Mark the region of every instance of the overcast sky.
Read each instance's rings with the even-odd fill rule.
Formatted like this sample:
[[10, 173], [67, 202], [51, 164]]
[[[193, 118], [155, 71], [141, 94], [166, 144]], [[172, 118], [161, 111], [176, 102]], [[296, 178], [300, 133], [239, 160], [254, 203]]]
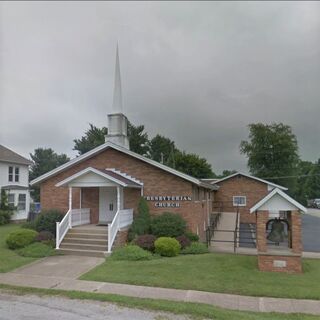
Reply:
[[262, 122], [268, 123], [281, 121], [292, 126], [299, 142], [301, 158], [314, 161], [320, 157], [320, 2], [296, 2], [63, 2], [0, 2], [0, 143], [26, 156], [37, 147], [51, 147], [57, 152], [75, 156], [73, 139], [81, 136], [91, 123], [99, 127], [107, 126], [107, 114], [111, 111], [112, 101], [116, 42], [119, 41], [124, 111], [133, 124], [144, 124], [151, 138], [158, 133], [173, 139], [179, 148], [206, 157], [217, 173], [225, 169], [246, 170], [246, 158], [239, 154], [239, 142], [248, 137], [248, 123]]

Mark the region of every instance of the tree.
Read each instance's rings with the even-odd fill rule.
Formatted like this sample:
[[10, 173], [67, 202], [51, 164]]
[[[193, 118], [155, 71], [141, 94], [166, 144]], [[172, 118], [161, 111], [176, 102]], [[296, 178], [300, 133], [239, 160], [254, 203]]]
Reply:
[[313, 163], [313, 168], [309, 171], [309, 175], [306, 177], [306, 181], [304, 185], [306, 190], [306, 195], [304, 196], [308, 199], [313, 199], [320, 198], [320, 159], [318, 159], [318, 160], [314, 165]]
[[179, 152], [175, 152], [174, 156], [175, 160], [175, 169], [179, 171], [200, 179], [203, 178], [211, 178], [215, 177], [214, 173], [213, 173], [211, 165], [209, 164], [205, 158], [202, 158], [195, 154], [187, 153], [184, 150], [183, 152], [177, 151]]
[[[294, 176], [297, 176], [297, 168], [299, 160], [298, 149], [298, 145], [296, 137], [293, 133], [290, 126], [279, 123], [274, 123], [270, 125], [267, 125], [260, 123], [249, 125], [249, 141], [241, 141], [240, 148], [241, 153], [246, 155], [248, 159], [248, 166], [251, 174], [262, 178], [266, 178], [275, 183], [288, 187], [292, 195], [295, 191], [297, 180]], [[287, 177], [285, 178], [278, 178], [280, 177]]]
[[170, 139], [165, 137], [158, 134], [150, 141], [150, 157], [151, 159], [156, 161], [161, 162], [162, 158], [164, 159], [163, 163], [169, 165], [170, 161], [170, 156], [172, 152], [176, 152], [178, 151], [175, 145], [174, 141], [170, 140]]
[[[30, 156], [34, 163], [31, 165], [30, 172], [30, 181], [44, 174], [69, 161], [69, 159], [66, 154], [58, 154], [54, 152], [51, 148], [36, 148], [33, 154], [31, 152]], [[32, 194], [34, 200], [39, 202], [40, 198], [39, 187], [34, 187]]]
[[236, 170], [223, 170], [222, 174], [217, 177], [219, 178], [223, 178], [231, 175], [237, 172]]
[[79, 154], [80, 155], [85, 153], [104, 143], [105, 141], [105, 135], [107, 135], [108, 131], [106, 127], [100, 128], [97, 127], [92, 124], [89, 124], [90, 128], [86, 131], [84, 136], [83, 136], [79, 139], [75, 139], [73, 140], [75, 144], [73, 150], [77, 150]]
[[136, 126], [131, 123], [128, 120], [128, 137], [130, 145], [130, 150], [144, 156], [148, 155], [149, 149], [149, 144], [148, 135], [145, 131], [144, 133], [145, 128], [144, 125], [140, 125]]
[[[295, 194], [295, 199], [305, 205], [307, 205], [308, 200], [311, 199], [312, 190], [311, 189], [312, 179], [311, 175], [313, 170], [315, 166], [315, 164], [309, 161], [304, 161], [300, 160], [298, 164], [298, 169], [297, 186]], [[320, 188], [320, 184], [319, 187], [317, 188]]]

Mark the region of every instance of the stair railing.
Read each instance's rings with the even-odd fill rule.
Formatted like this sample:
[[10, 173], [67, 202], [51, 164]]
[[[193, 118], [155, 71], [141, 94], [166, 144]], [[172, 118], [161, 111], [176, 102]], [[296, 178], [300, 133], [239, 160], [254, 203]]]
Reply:
[[56, 249], [59, 249], [60, 244], [68, 231], [68, 230], [72, 228], [71, 216], [72, 210], [70, 209], [65, 215], [61, 222], [56, 222]]

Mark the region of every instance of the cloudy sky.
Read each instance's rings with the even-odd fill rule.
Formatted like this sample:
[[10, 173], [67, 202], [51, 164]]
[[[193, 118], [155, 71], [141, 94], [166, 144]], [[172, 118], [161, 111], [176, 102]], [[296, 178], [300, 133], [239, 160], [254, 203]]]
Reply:
[[301, 158], [314, 161], [320, 157], [320, 2], [297, 2], [62, 2], [0, 2], [0, 142], [25, 156], [37, 147], [51, 147], [57, 152], [75, 156], [73, 139], [81, 136], [91, 122], [97, 126], [107, 126], [107, 113], [111, 112], [116, 42], [119, 41], [123, 92], [124, 111], [132, 123], [144, 125], [151, 138], [158, 133], [172, 138], [179, 148], [205, 156], [217, 173], [225, 169], [246, 170], [246, 158], [239, 154], [239, 142], [248, 137], [247, 124], [257, 122], [269, 123], [281, 121], [292, 126], [299, 142]]

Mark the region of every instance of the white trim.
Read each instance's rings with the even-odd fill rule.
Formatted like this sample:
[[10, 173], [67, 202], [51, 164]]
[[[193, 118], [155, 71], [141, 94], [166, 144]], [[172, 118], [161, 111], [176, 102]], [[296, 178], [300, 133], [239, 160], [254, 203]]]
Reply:
[[[236, 206], [243, 207], [241, 206], [245, 207], [246, 205], [246, 196], [240, 195], [237, 195], [233, 196], [233, 206]], [[244, 204], [239, 204], [234, 202], [235, 198], [244, 198], [245, 200]]]
[[218, 184], [221, 182], [234, 177], [238, 175], [241, 175], [251, 179], [259, 181], [275, 188], [278, 188], [282, 190], [288, 190], [288, 188], [278, 185], [263, 179], [240, 172], [237, 172], [233, 174], [223, 178], [217, 180], [212, 183], [217, 184]]
[[121, 181], [113, 177], [94, 168], [90, 167], [87, 168], [63, 180], [57, 183], [55, 186], [58, 187], [64, 186], [71, 182], [73, 180], [81, 176], [90, 172], [94, 173], [98, 175], [114, 182], [124, 187], [127, 187], [128, 185]]
[[98, 153], [103, 151], [108, 148], [112, 148], [118, 151], [126, 154], [145, 162], [161, 169], [193, 183], [197, 185], [202, 186], [209, 189], [215, 190], [218, 188], [212, 184], [207, 186], [203, 186], [203, 182], [200, 180], [178, 171], [155, 161], [147, 158], [131, 151], [125, 148], [110, 142], [107, 142], [95, 148], [80, 156], [73, 159], [57, 168], [56, 168], [33, 180], [30, 183], [31, 186], [35, 185], [68, 168], [75, 164], [85, 160]]
[[125, 173], [120, 172], [122, 171], [117, 170], [114, 168], [107, 168], [105, 169], [113, 172], [129, 180], [131, 180], [131, 181], [140, 185], [143, 186], [143, 183], [137, 179]]
[[256, 204], [250, 209], [250, 213], [256, 212], [257, 210], [275, 195], [277, 194], [282, 197], [294, 206], [301, 211], [305, 213], [307, 212], [307, 209], [295, 200], [281, 190], [277, 188], [276, 188], [266, 196]]

